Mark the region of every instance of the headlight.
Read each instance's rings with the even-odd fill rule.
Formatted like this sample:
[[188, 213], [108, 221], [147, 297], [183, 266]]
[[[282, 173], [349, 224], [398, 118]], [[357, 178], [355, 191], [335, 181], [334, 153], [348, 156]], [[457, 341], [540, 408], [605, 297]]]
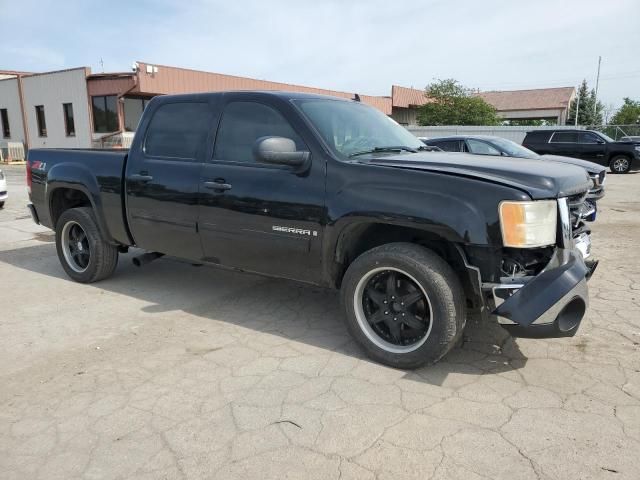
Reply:
[[508, 201], [501, 202], [499, 206], [499, 215], [504, 246], [516, 248], [532, 248], [556, 244], [557, 212], [557, 202], [553, 200], [543, 200], [526, 202]]
[[636, 151], [640, 151], [640, 145], [637, 145], [634, 147]]

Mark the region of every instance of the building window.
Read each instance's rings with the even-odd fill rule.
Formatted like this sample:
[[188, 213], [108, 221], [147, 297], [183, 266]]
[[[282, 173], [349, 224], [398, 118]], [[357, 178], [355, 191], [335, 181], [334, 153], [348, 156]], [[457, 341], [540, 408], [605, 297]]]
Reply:
[[2, 132], [3, 138], [10, 138], [10, 129], [7, 109], [3, 108], [4, 109], [0, 109], [0, 121], [2, 129]]
[[124, 118], [124, 123], [125, 131], [129, 132], [133, 132], [135, 131], [143, 113], [143, 112], [150, 100], [146, 98], [130, 97], [125, 97], [123, 102]]
[[110, 95], [108, 96], [96, 96], [92, 97], [92, 106], [94, 126], [94, 132], [99, 133], [107, 133], [117, 131], [119, 127], [117, 109], [117, 99], [115, 95]]
[[61, 106], [63, 106], [63, 111], [65, 128], [66, 136], [69, 137], [75, 136], [75, 128], [73, 111], [73, 107], [71, 103], [65, 103]]
[[44, 106], [40, 105], [35, 107], [37, 124], [38, 132], [39, 137], [47, 137], [47, 131], [46, 124]]

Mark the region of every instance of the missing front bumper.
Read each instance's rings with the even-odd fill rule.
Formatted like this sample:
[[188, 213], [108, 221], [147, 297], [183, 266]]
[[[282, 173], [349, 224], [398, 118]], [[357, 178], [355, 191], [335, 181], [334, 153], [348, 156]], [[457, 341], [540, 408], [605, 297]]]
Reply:
[[574, 336], [577, 331], [588, 306], [588, 292], [587, 281], [597, 266], [597, 262], [585, 262], [580, 251], [575, 250], [557, 249], [547, 267], [535, 277], [529, 277], [516, 284], [499, 284], [491, 287], [496, 308], [493, 312], [498, 318], [499, 323], [514, 336], [534, 338], [552, 338]]

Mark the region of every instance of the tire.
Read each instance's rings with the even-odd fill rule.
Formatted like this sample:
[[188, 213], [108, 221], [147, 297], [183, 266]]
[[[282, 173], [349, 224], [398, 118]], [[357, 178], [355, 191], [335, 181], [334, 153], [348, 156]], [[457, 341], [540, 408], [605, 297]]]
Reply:
[[627, 173], [630, 171], [632, 159], [625, 155], [616, 155], [611, 159], [609, 164], [611, 172], [615, 174], [622, 174]]
[[[461, 336], [465, 323], [465, 299], [460, 281], [451, 267], [440, 257], [428, 249], [409, 243], [391, 243], [369, 250], [354, 260], [344, 276], [341, 289], [342, 303], [346, 313], [346, 324], [349, 332], [369, 356], [376, 361], [395, 368], [410, 369], [437, 362], [453, 347]], [[398, 306], [398, 300], [414, 301], [409, 307], [403, 302]], [[413, 328], [421, 325], [421, 329]]]
[[5, 202], [3, 201], [1, 201], [0, 204], [0, 209], [4, 207]]
[[104, 241], [98, 229], [92, 209], [85, 207], [68, 209], [60, 215], [56, 225], [56, 248], [59, 259], [67, 275], [76, 282], [85, 283], [92, 283], [106, 278], [112, 275], [117, 265], [118, 257], [118, 248]]

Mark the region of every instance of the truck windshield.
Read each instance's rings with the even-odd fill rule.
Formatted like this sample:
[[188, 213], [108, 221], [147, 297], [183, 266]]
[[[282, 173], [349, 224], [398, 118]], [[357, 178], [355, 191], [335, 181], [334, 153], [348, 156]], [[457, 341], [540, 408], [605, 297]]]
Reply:
[[353, 156], [371, 152], [400, 151], [411, 152], [421, 149], [424, 145], [414, 136], [396, 122], [379, 111], [371, 107], [360, 103], [335, 100], [323, 100], [313, 99], [295, 101], [296, 104], [317, 130], [329, 146], [339, 158], [346, 159]]

